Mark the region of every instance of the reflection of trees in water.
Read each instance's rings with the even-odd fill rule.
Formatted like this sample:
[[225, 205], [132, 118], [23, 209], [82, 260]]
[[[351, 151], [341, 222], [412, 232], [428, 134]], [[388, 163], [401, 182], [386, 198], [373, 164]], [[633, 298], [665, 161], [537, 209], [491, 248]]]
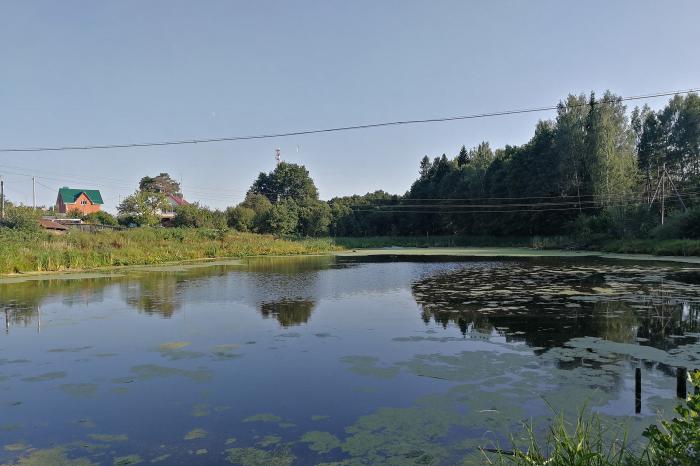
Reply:
[[276, 318], [282, 327], [286, 328], [291, 326], [300, 325], [308, 322], [315, 306], [314, 302], [310, 300], [300, 299], [286, 299], [278, 301], [261, 303], [260, 310], [263, 318]]
[[[458, 271], [418, 281], [412, 285], [413, 297], [422, 308], [422, 319], [426, 324], [432, 321], [446, 328], [454, 325], [464, 335], [474, 333], [503, 335], [507, 341], [522, 341], [530, 346], [548, 348], [562, 345], [572, 338], [592, 336], [623, 343], [634, 343], [642, 339], [642, 344], [668, 349], [695, 340], [694, 336], [683, 339], [676, 336], [700, 330], [700, 305], [689, 303], [676, 294], [672, 297], [658, 292], [648, 282], [638, 288], [647, 294], [633, 294], [617, 296], [596, 295], [594, 299], [578, 299], [568, 296], [546, 296], [551, 290], [538, 294], [537, 287], [550, 285], [535, 274], [526, 277], [529, 286], [510, 294], [498, 296], [470, 294], [470, 287], [479, 288], [479, 279], [473, 280], [473, 271]], [[490, 283], [496, 290], [514, 286], [506, 277], [498, 276]], [[471, 274], [469, 286], [465, 286], [464, 274]], [[576, 283], [588, 286], [587, 281], [576, 278]], [[524, 283], [521, 276], [515, 283]], [[568, 276], [562, 276], [562, 281], [568, 281]]]
[[158, 272], [157, 277], [147, 278], [145, 277], [138, 280], [128, 280], [123, 283], [122, 289], [127, 305], [136, 309], [149, 315], [158, 315], [164, 318], [170, 318], [182, 305], [181, 301], [178, 296], [178, 289], [184, 286], [174, 275], [165, 273], [161, 274]]
[[77, 303], [98, 302], [102, 301], [104, 287], [112, 281], [111, 277], [100, 278], [60, 279], [32, 280], [16, 283], [0, 285], [0, 310], [2, 310], [6, 328], [13, 326], [33, 326], [39, 318], [41, 306], [49, 303], [53, 300], [62, 302], [66, 307]]

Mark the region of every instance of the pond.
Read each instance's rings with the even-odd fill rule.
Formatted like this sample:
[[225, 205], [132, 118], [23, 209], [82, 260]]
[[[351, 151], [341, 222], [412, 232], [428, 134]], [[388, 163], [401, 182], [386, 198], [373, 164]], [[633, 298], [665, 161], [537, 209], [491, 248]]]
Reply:
[[[66, 275], [6, 281], [0, 284], [0, 306], [5, 322], [0, 337], [0, 463], [33, 465], [222, 464], [256, 465], [481, 464], [480, 448], [510, 447], [511, 434], [519, 442], [524, 421], [544, 432], [557, 411], [572, 417], [585, 405], [613, 429], [626, 429], [633, 439], [660, 416], [670, 417], [676, 401], [676, 368], [700, 368], [700, 272], [697, 266], [584, 258], [330, 257], [321, 257], [267, 258], [168, 268], [143, 268], [104, 274]], [[635, 370], [641, 369], [641, 405], [635, 403]]]

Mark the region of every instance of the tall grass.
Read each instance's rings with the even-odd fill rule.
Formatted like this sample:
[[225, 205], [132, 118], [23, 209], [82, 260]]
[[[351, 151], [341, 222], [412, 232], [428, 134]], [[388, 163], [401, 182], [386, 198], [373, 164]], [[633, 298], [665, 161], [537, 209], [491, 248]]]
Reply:
[[0, 228], [0, 274], [13, 273], [76, 270], [111, 266], [142, 265], [191, 260], [226, 257], [236, 258], [257, 255], [280, 255], [324, 253], [340, 249], [328, 239], [313, 239], [297, 240], [277, 238], [273, 236], [234, 232], [229, 230], [140, 228], [123, 231], [102, 231], [95, 233], [72, 231], [65, 235], [52, 235], [42, 231], [29, 231]]

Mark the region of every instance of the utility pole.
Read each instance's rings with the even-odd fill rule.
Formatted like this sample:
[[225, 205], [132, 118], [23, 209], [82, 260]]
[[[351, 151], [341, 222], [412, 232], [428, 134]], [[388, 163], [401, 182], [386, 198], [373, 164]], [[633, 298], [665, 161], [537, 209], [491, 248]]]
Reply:
[[4, 181], [1, 176], [0, 179], [0, 220], [4, 219], [5, 217], [5, 206], [4, 185]]
[[665, 211], [665, 180], [666, 174], [665, 163], [663, 166], [662, 181], [661, 179], [662, 184], [661, 189], [662, 189], [661, 196], [661, 223], [662, 227], [664, 225]]
[[649, 207], [650, 209], [660, 190], [661, 216], [661, 225], [663, 225], [665, 220], [665, 192], [666, 180], [667, 178], [672, 189], [684, 210], [687, 211], [687, 207], [684, 202], [682, 197], [676, 187], [666, 169], [666, 164], [664, 163], [661, 171], [660, 178], [655, 191], [649, 203]]
[[32, 177], [32, 195], [33, 205], [33, 209], [36, 210], [36, 202], [35, 183], [35, 177]]

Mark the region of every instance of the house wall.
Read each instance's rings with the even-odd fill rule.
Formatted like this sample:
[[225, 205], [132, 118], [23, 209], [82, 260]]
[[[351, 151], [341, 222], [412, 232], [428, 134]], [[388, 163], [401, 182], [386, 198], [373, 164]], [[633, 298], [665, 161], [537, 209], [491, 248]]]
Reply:
[[[82, 192], [78, 198], [77, 198], [75, 203], [69, 204], [64, 204], [61, 198], [59, 196], [58, 203], [58, 211], [61, 213], [66, 213], [72, 210], [78, 210], [84, 214], [88, 214], [100, 211], [101, 209], [101, 205], [92, 203], [87, 196]], [[86, 201], [86, 204], [82, 204], [81, 201]]]

